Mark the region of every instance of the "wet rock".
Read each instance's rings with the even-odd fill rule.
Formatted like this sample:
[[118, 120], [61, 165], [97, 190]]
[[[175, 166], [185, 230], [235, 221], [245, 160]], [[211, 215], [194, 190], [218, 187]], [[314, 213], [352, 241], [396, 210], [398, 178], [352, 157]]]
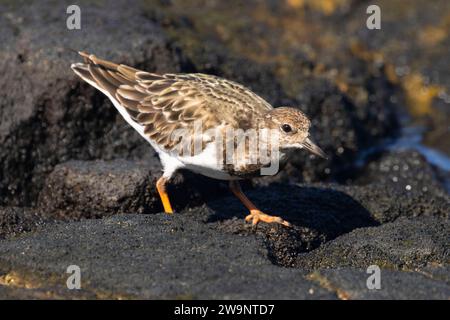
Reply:
[[336, 292], [341, 299], [394, 299], [398, 300], [407, 299], [412, 299], [425, 300], [434, 299], [447, 300], [450, 296], [450, 285], [438, 280], [432, 279], [422, 274], [415, 272], [404, 272], [382, 269], [380, 273], [380, 289], [368, 289], [367, 284], [367, 278], [373, 273], [367, 273], [366, 269], [338, 268], [336, 269], [330, 269], [318, 270], [309, 275], [309, 279], [313, 280], [332, 291]]
[[[0, 270], [14, 270], [25, 280], [33, 274], [39, 275], [41, 288], [49, 288], [64, 290], [67, 266], [75, 264], [81, 267], [82, 289], [99, 296], [151, 298], [264, 298], [268, 299], [299, 298], [303, 299], [316, 298], [337, 298], [334, 294], [305, 278], [305, 273], [299, 270], [278, 267], [272, 264], [267, 257], [267, 251], [263, 243], [253, 236], [235, 235], [219, 232], [198, 219], [195, 214], [187, 213], [169, 216], [164, 214], [146, 215], [119, 215], [99, 220], [86, 220], [74, 223], [56, 224], [40, 233], [12, 241], [4, 241], [0, 243]], [[72, 290], [66, 290], [66, 297], [73, 295]]]
[[373, 214], [380, 223], [392, 221], [398, 217], [404, 216], [435, 215], [449, 218], [450, 197], [440, 180], [443, 174], [427, 162], [423, 156], [414, 150], [407, 150], [393, 151], [385, 150], [371, 154], [365, 161], [368, 162], [361, 168], [354, 171], [353, 176], [357, 178], [349, 181], [365, 187], [361, 188], [348, 188], [349, 192]]
[[34, 231], [44, 224], [44, 220], [41, 215], [37, 210], [30, 208], [8, 207], [0, 207], [0, 239], [2, 239], [16, 236], [26, 232]]
[[450, 231], [450, 221], [444, 218], [432, 217], [421, 217], [410, 219], [402, 217], [391, 223], [387, 223], [377, 227], [361, 228], [337, 238], [333, 241], [326, 243], [317, 249], [308, 253], [298, 255], [297, 267], [313, 270], [320, 268], [355, 267], [366, 268], [371, 265], [377, 265], [384, 268], [404, 270], [412, 270], [416, 268], [423, 267], [430, 263], [447, 263], [449, 254], [448, 245], [448, 235]]
[[0, 11], [6, 15], [0, 21], [0, 29], [9, 30], [1, 33], [2, 45], [0, 51], [0, 81], [3, 95], [0, 104], [0, 200], [0, 204], [33, 205], [47, 175], [56, 164], [73, 159], [151, 158], [154, 154], [151, 148], [121, 117], [103, 95], [88, 85], [82, 83], [70, 69], [70, 64], [80, 60], [79, 56], [68, 48], [84, 50], [109, 59], [157, 72], [174, 72], [179, 70], [179, 55], [170, 48], [164, 34], [156, 24], [143, 16], [139, 1], [118, 1], [107, 8], [84, 1], [77, 3], [82, 9], [82, 25], [80, 30], [70, 30], [66, 28], [66, 8], [73, 3], [66, 1], [58, 2], [43, 1], [24, 5], [12, 3], [0, 4]]
[[363, 185], [370, 183], [374, 183], [394, 188], [398, 191], [404, 193], [418, 193], [431, 194], [434, 196], [444, 196], [446, 192], [439, 180], [440, 176], [438, 171], [417, 151], [409, 149], [401, 150], [386, 150], [373, 153], [364, 160], [366, 163], [360, 171], [355, 174], [356, 178], [355, 183]]
[[[48, 176], [43, 189], [39, 196], [38, 206], [43, 215], [54, 218], [63, 219], [97, 218], [120, 213], [155, 213], [163, 211], [159, 195], [156, 189], [156, 181], [162, 174], [161, 166], [158, 159], [153, 158], [146, 161], [115, 160], [109, 161], [70, 161], [56, 166], [52, 173]], [[223, 187], [220, 183], [206, 178], [194, 176], [185, 172], [176, 175], [169, 183], [168, 190], [173, 206], [176, 211], [197, 205], [205, 201], [221, 195]]]
[[392, 65], [392, 77], [404, 91], [406, 106], [416, 123], [420, 123], [427, 128], [424, 132], [424, 142], [428, 145], [441, 150], [448, 156], [450, 152], [448, 141], [450, 136], [448, 125], [450, 118], [449, 106], [450, 102], [449, 90], [450, 86], [450, 75], [446, 68], [450, 36], [449, 28], [446, 23], [450, 6], [449, 2], [442, 0], [436, 1], [424, 8], [420, 0], [414, 0], [408, 3], [408, 14], [404, 15], [405, 9], [402, 2], [383, 0], [376, 3], [383, 11], [382, 32], [375, 32], [361, 27], [361, 18], [365, 13], [367, 5], [362, 3], [355, 5], [350, 15], [345, 18], [347, 23], [346, 32], [354, 37], [365, 49], [363, 55], [369, 52]]

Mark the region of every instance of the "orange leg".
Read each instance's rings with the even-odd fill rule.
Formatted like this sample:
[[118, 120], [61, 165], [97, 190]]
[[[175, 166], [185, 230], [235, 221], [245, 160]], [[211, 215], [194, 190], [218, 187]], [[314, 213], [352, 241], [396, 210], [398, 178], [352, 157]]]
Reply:
[[165, 212], [170, 214], [174, 212], [173, 211], [166, 189], [166, 184], [169, 180], [166, 178], [162, 177], [160, 178], [159, 178], [156, 184], [157, 189], [164, 208]]
[[250, 214], [246, 216], [245, 221], [247, 222], [251, 220], [253, 225], [256, 225], [260, 221], [268, 223], [278, 223], [288, 227], [292, 226], [290, 223], [277, 216], [271, 216], [264, 213], [258, 209], [256, 207], [245, 195], [242, 191], [239, 182], [235, 181], [230, 181], [230, 188], [234, 195], [245, 205], [248, 210], [250, 210]]

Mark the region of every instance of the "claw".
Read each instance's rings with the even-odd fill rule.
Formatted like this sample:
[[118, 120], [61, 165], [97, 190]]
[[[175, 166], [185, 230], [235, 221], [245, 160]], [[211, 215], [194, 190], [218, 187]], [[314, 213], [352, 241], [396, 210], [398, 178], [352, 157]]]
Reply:
[[246, 216], [245, 219], [246, 222], [252, 221], [252, 225], [257, 225], [260, 221], [268, 223], [277, 223], [283, 225], [287, 227], [291, 227], [290, 223], [277, 216], [271, 216], [264, 213], [259, 210], [251, 210], [249, 215]]

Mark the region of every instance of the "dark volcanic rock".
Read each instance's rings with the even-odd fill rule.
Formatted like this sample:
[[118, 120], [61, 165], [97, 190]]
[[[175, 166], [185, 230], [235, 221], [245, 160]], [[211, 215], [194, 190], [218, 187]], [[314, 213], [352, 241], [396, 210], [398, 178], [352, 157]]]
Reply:
[[102, 6], [83, 1], [77, 3], [82, 9], [82, 30], [70, 30], [66, 29], [65, 12], [71, 1], [42, 1], [22, 5], [12, 3], [0, 5], [0, 11], [6, 14], [0, 21], [1, 37], [0, 62], [2, 94], [0, 107], [0, 204], [12, 204], [29, 205], [34, 202], [46, 176], [56, 164], [72, 159], [110, 159], [118, 157], [134, 158], [151, 157], [154, 153], [150, 146], [126, 123], [103, 95], [88, 85], [82, 83], [70, 69], [70, 64], [80, 60], [79, 56], [67, 48], [92, 52], [99, 56], [157, 72], [179, 71], [178, 55], [170, 49], [168, 43], [159, 27], [142, 16], [139, 1], [117, 1], [106, 9]]
[[[51, 224], [40, 231], [15, 239], [0, 241], [0, 274], [6, 277], [12, 274], [22, 283], [31, 283], [35, 289], [50, 292], [50, 297], [75, 297], [73, 292], [64, 290], [67, 266], [74, 264], [81, 266], [84, 292], [79, 294], [99, 298], [296, 298], [336, 298], [369, 297], [373, 295], [363, 288], [366, 278], [345, 270], [334, 276], [338, 284], [330, 285], [334, 278], [324, 281], [312, 271], [327, 268], [351, 267], [364, 269], [373, 264], [380, 265], [383, 274], [389, 270], [418, 270], [422, 275], [399, 272], [387, 273], [392, 284], [375, 297], [420, 297], [426, 292], [436, 298], [442, 298], [447, 291], [445, 266], [448, 262], [448, 237], [450, 225], [447, 218], [437, 216], [407, 218], [401, 217], [390, 223], [379, 225], [376, 216], [350, 194], [363, 193], [366, 187], [347, 187], [319, 184], [312, 186], [291, 186], [275, 184], [269, 187], [250, 190], [247, 196], [269, 213], [278, 214], [292, 222], [293, 228], [262, 224], [254, 228], [242, 220], [247, 210], [231, 196], [210, 201], [207, 206], [188, 209], [173, 215], [160, 213], [149, 215], [118, 215], [98, 220]], [[373, 196], [371, 210], [376, 210], [376, 203], [382, 203], [377, 197], [401, 200], [401, 196], [386, 190]], [[417, 279], [422, 293], [410, 293], [411, 286], [392, 286], [396, 283], [404, 284], [408, 279]], [[347, 279], [360, 279], [361, 283], [351, 285]], [[423, 275], [430, 275], [428, 282]]]
[[8, 237], [13, 237], [22, 233], [36, 230], [43, 225], [44, 221], [40, 213], [37, 212], [37, 210], [29, 208], [9, 207], [0, 207], [0, 239]]
[[[197, 220], [196, 216], [191, 214], [182, 214], [169, 216], [165, 214], [137, 215], [116, 216], [99, 220], [87, 220], [80, 222], [53, 225], [41, 233], [14, 241], [4, 241], [0, 243], [0, 272], [14, 270], [24, 279], [31, 277], [30, 273], [40, 276], [41, 282], [35, 285], [51, 290], [64, 290], [67, 275], [65, 271], [69, 265], [78, 265], [81, 269], [81, 285], [84, 290], [95, 293], [100, 298], [104, 291], [114, 297], [165, 298], [264, 298], [268, 299], [319, 298], [335, 298], [336, 296], [312, 282], [305, 279], [302, 271], [274, 266], [267, 258], [267, 251], [262, 242], [251, 236], [233, 235], [220, 232]], [[74, 294], [66, 289], [66, 297], [70, 297]]]
[[313, 270], [319, 268], [355, 267], [366, 268], [370, 265], [377, 265], [384, 268], [395, 269], [413, 270], [419, 267], [423, 267], [429, 263], [448, 263], [449, 256], [448, 237], [450, 233], [450, 223], [448, 219], [433, 217], [422, 217], [414, 219], [400, 218], [392, 223], [387, 223], [378, 227], [362, 228], [353, 231], [325, 244], [314, 251], [298, 255], [297, 267]]
[[383, 223], [393, 221], [399, 217], [406, 216], [406, 217], [423, 216], [438, 216], [448, 218], [450, 213], [448, 209], [450, 201], [448, 195], [435, 195], [431, 192], [426, 191], [414, 192], [409, 192], [408, 190], [400, 191], [393, 187], [375, 184], [357, 187], [353, 186], [342, 187], [338, 185], [336, 188], [347, 193], [351, 196], [369, 211], [374, 219], [379, 223]]
[[414, 150], [391, 151], [383, 150], [368, 156], [367, 164], [353, 173], [356, 178], [353, 182], [364, 187], [358, 188], [348, 187], [350, 194], [363, 204], [380, 222], [392, 221], [400, 216], [438, 215], [449, 218], [450, 197], [439, 180], [443, 174], [427, 163], [424, 157]]
[[[71, 161], [56, 166], [53, 172], [48, 176], [43, 189], [39, 196], [38, 206], [43, 215], [54, 218], [65, 219], [94, 218], [112, 215], [119, 213], [157, 213], [163, 210], [156, 188], [156, 181], [162, 174], [161, 166], [157, 157], [144, 161], [117, 160], [109, 161]], [[223, 193], [224, 189], [222, 183], [203, 177], [196, 176], [188, 172], [180, 172], [169, 183], [168, 190], [172, 204], [177, 211], [187, 207], [191, 207], [210, 199], [217, 197]]]
[[153, 167], [151, 162], [140, 162], [117, 160], [108, 162], [102, 161], [72, 161], [56, 166], [53, 172], [48, 177], [45, 183], [43, 191], [40, 193], [38, 205], [46, 216], [65, 216], [69, 218], [91, 218], [120, 213], [135, 212], [140, 213], [161, 211], [161, 206], [155, 187], [156, 180], [160, 175], [160, 167], [155, 158]]
[[[413, 196], [407, 193], [403, 193], [391, 188], [382, 188], [378, 185], [360, 186], [345, 186], [321, 184], [303, 185], [281, 185], [273, 184], [268, 187], [258, 188], [246, 192], [249, 198], [262, 210], [270, 214], [279, 215], [294, 225], [292, 229], [274, 227], [262, 224], [256, 230], [265, 238], [273, 262], [285, 266], [293, 266], [304, 258], [300, 253], [310, 251], [325, 243], [335, 243], [330, 241], [355, 229], [362, 230], [404, 217], [425, 216], [430, 217], [431, 226], [439, 221], [446, 222], [448, 218], [448, 198], [441, 199], [428, 193]], [[250, 232], [251, 227], [244, 227], [240, 220], [230, 220], [231, 217], [244, 217], [248, 212], [241, 203], [233, 197], [223, 198], [208, 203], [214, 214], [208, 216], [211, 221], [222, 220], [220, 228], [235, 233]], [[385, 230], [384, 225], [371, 229], [375, 233], [379, 230]], [[417, 229], [424, 223], [425, 219], [417, 222]], [[419, 243], [421, 238], [419, 234], [414, 235]], [[433, 220], [432, 217], [441, 217], [441, 220]], [[349, 242], [356, 242], [353, 238]], [[414, 220], [409, 223], [414, 225]], [[336, 254], [341, 254], [337, 249]]]
[[[119, 215], [98, 220], [53, 224], [40, 232], [22, 237], [13, 241], [6, 240], [0, 243], [0, 279], [14, 278], [17, 283], [28, 284], [37, 292], [24, 292], [29, 295], [47, 291], [47, 298], [76, 298], [81, 296], [103, 298], [257, 298], [273, 299], [314, 298], [330, 299], [387, 298], [401, 299], [412, 298], [448, 299], [449, 285], [440, 280], [436, 271], [432, 277], [422, 273], [387, 270], [381, 263], [382, 290], [367, 290], [366, 283], [368, 275], [363, 272], [369, 265], [383, 261], [370, 259], [371, 255], [364, 259], [347, 255], [347, 259], [357, 258], [364, 270], [338, 268], [323, 270], [327, 265], [326, 256], [317, 265], [318, 270], [309, 274], [302, 269], [280, 267], [271, 263], [270, 250], [260, 234], [251, 232], [229, 232], [217, 222], [210, 222], [206, 211], [193, 210], [169, 216], [165, 214], [145, 215]], [[430, 223], [426, 223], [431, 232], [426, 233], [431, 242], [416, 244], [423, 236], [417, 229], [406, 231], [413, 242], [401, 244], [399, 253], [394, 252], [399, 240], [388, 238], [393, 234], [376, 227], [385, 237], [374, 245], [391, 251], [391, 259], [397, 263], [396, 257], [408, 257], [415, 260], [415, 247], [422, 248], [421, 255], [445, 260], [443, 254], [432, 250], [442, 245], [442, 237], [430, 235], [434, 232], [442, 232]], [[67, 267], [74, 264], [81, 268], [82, 293], [65, 289]], [[1, 295], [11, 296], [11, 291], [0, 290]], [[346, 245], [362, 243], [360, 238], [352, 238], [355, 242]], [[320, 248], [303, 256], [314, 255]], [[350, 234], [367, 229], [358, 229]], [[395, 228], [404, 227], [398, 223]], [[329, 243], [339, 242], [339, 238]]]
[[[81, 1], [83, 21], [81, 30], [67, 30], [61, 13], [65, 11], [70, 2], [47, 2], [33, 3], [26, 6], [2, 5], [2, 12], [7, 12], [7, 18], [0, 21], [0, 28], [11, 31], [2, 33], [2, 47], [0, 54], [1, 79], [5, 93], [0, 106], [0, 182], [1, 204], [22, 205], [33, 205], [48, 173], [58, 164], [69, 160], [110, 159], [118, 158], [137, 159], [154, 157], [154, 151], [122, 119], [103, 95], [78, 79], [69, 68], [71, 63], [81, 59], [67, 47], [92, 52], [99, 56], [155, 72], [189, 72], [198, 71], [221, 75], [247, 85], [276, 105], [289, 105], [301, 108], [313, 119], [315, 140], [330, 154], [330, 161], [322, 161], [298, 152], [282, 174], [265, 180], [288, 181], [314, 181], [328, 179], [345, 179], [341, 175], [355, 158], [357, 152], [395, 133], [398, 123], [390, 97], [398, 92], [387, 79], [382, 67], [375, 67], [362, 60], [347, 59], [338, 63], [344, 68], [343, 73], [351, 75], [351, 86], [337, 81], [333, 66], [325, 66], [311, 57], [302, 46], [294, 50], [289, 45], [286, 61], [262, 61], [249, 57], [247, 52], [229, 46], [210, 26], [215, 24], [214, 17], [199, 10], [185, 10], [181, 4], [176, 8], [169, 4], [136, 2], [117, 1], [105, 10], [104, 5]], [[238, 41], [247, 40], [251, 46], [257, 37], [246, 38], [254, 32], [263, 33], [268, 46], [278, 52], [278, 43], [284, 31], [264, 24], [253, 24], [251, 19], [242, 21], [249, 29]], [[234, 12], [222, 8], [221, 15], [235, 17]], [[255, 6], [246, 4], [243, 9], [252, 11]], [[363, 98], [354, 98], [353, 91], [358, 92]], [[233, 29], [239, 25], [229, 24]]]
[[414, 272], [404, 272], [382, 269], [380, 275], [380, 281], [381, 289], [368, 289], [366, 283], [368, 278], [371, 274], [366, 273], [366, 269], [337, 268], [314, 271], [308, 278], [314, 280], [324, 286], [331, 290], [335, 290], [340, 298], [345, 299], [412, 299], [425, 300], [434, 299], [447, 300], [450, 296], [450, 285], [438, 280], [430, 278], [425, 275]]
[[[335, 190], [326, 185], [320, 184], [311, 186], [272, 184], [271, 186], [256, 189], [246, 192], [247, 196], [256, 204], [259, 209], [269, 214], [278, 215], [293, 224], [293, 228], [286, 228], [273, 225], [259, 224], [255, 232], [264, 238], [268, 247], [272, 261], [277, 264], [291, 267], [295, 261], [295, 257], [301, 252], [309, 251], [328, 241], [357, 228], [378, 225], [366, 209], [346, 193]], [[222, 221], [217, 228], [232, 233], [254, 233], [250, 225], [243, 225], [243, 217], [248, 214], [247, 210], [234, 196], [209, 202], [208, 205], [212, 212], [207, 218], [211, 221]], [[232, 217], [239, 217], [239, 219], [229, 219]]]
[[[386, 145], [399, 131], [398, 113], [405, 104], [413, 111], [428, 115], [437, 128], [426, 135], [433, 141], [445, 135], [448, 96], [441, 87], [450, 79], [446, 72], [448, 34], [445, 22], [446, 2], [441, 0], [417, 20], [423, 31], [416, 32], [416, 20], [425, 6], [414, 0], [406, 18], [397, 2], [380, 1], [388, 10], [386, 32], [360, 30], [366, 4], [353, 1], [341, 1], [322, 6], [313, 1], [245, 1], [231, 7], [228, 2], [168, 1], [152, 0], [114, 1], [114, 5], [81, 0], [82, 28], [78, 31], [65, 29], [67, 1], [44, 1], [20, 5], [10, 2], [0, 4], [0, 43], [0, 85], [3, 89], [0, 104], [0, 207], [0, 224], [0, 298], [145, 298], [386, 299], [446, 299], [450, 298], [449, 261], [449, 197], [438, 180], [449, 173], [438, 172], [413, 150], [398, 151], [400, 144]], [[81, 58], [67, 48], [91, 52], [101, 57], [154, 72], [203, 72], [222, 76], [248, 86], [275, 106], [294, 106], [306, 112], [313, 122], [312, 137], [330, 156], [326, 161], [307, 154], [303, 149], [295, 153], [281, 174], [253, 181], [256, 188], [248, 190], [248, 195], [261, 210], [292, 222], [293, 228], [263, 224], [253, 227], [243, 221], [248, 210], [224, 188], [226, 184], [186, 172], [176, 174], [168, 189], [177, 214], [163, 214], [154, 183], [160, 175], [160, 165], [154, 151], [122, 118], [103, 95], [76, 77], [68, 66]], [[366, 289], [367, 267], [374, 264], [381, 266], [381, 290]], [[67, 290], [68, 265], [81, 266], [82, 290]], [[439, 140], [442, 150], [448, 150], [445, 138]], [[419, 40], [417, 48], [410, 48], [410, 39]], [[334, 184], [297, 182], [330, 181]]]
[[443, 197], [447, 194], [439, 180], [438, 173], [434, 167], [428, 163], [424, 157], [416, 150], [386, 150], [374, 153], [364, 160], [367, 162], [361, 170], [356, 174], [357, 178], [355, 182], [364, 185], [370, 183], [374, 183], [395, 188], [398, 191], [404, 193], [421, 193], [434, 195], [434, 197], [439, 196]]

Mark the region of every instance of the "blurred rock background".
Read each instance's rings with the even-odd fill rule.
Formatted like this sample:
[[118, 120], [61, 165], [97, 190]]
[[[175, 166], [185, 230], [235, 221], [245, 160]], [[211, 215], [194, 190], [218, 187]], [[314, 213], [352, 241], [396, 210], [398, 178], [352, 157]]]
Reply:
[[[81, 30], [66, 29], [66, 10], [72, 1], [0, 1], [0, 163], [0, 240], [0, 288], [0, 297], [100, 298], [117, 297], [170, 298], [176, 297], [201, 298], [450, 298], [448, 254], [450, 167], [449, 121], [450, 89], [448, 59], [450, 52], [450, 3], [446, 1], [378, 1], [334, 0], [236, 1], [192, 0], [76, 1], [81, 10]], [[281, 215], [296, 225], [292, 230], [263, 225], [256, 230], [243, 224], [244, 208], [230, 196], [225, 184], [189, 173], [179, 173], [170, 188], [178, 214], [165, 217], [153, 185], [160, 173], [160, 165], [153, 150], [131, 129], [103, 95], [81, 81], [69, 69], [70, 64], [81, 59], [69, 49], [88, 51], [104, 58], [154, 72], [200, 72], [218, 75], [244, 84], [276, 106], [295, 106], [313, 118], [314, 138], [330, 157], [325, 161], [298, 151], [278, 176], [251, 180], [249, 196], [266, 210]], [[76, 294], [65, 289], [64, 267], [77, 261], [87, 275], [88, 286]], [[386, 271], [386, 289], [377, 293], [364, 288], [366, 267], [376, 263]], [[366, 29], [367, 5], [376, 3], [381, 9], [381, 30]], [[254, 264], [261, 269], [255, 275]]]

